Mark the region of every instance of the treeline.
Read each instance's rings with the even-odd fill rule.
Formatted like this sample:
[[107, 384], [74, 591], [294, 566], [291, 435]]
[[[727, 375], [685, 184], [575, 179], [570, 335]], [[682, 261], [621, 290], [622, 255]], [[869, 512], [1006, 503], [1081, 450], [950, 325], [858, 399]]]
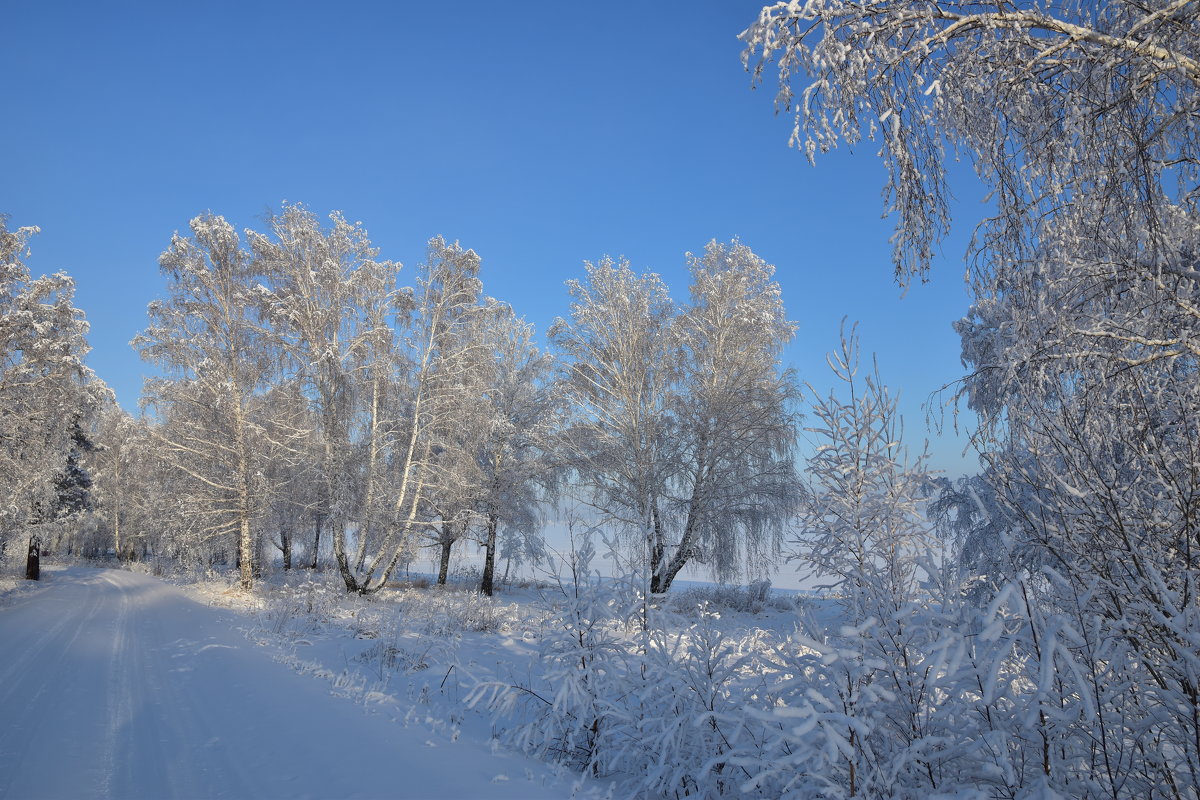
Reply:
[[[770, 570], [799, 492], [793, 461], [795, 380], [779, 363], [791, 333], [771, 267], [740, 243], [711, 243], [700, 257], [688, 256], [692, 279], [690, 303], [675, 304], [659, 278], [608, 259], [587, 266], [585, 279], [568, 281], [573, 303], [549, 333], [553, 353], [540, 351], [531, 326], [483, 290], [476, 253], [435, 237], [406, 287], [400, 263], [379, 259], [364, 229], [335, 213], [324, 221], [297, 204], [269, 218], [266, 232], [238, 231], [211, 213], [193, 219], [187, 235], [176, 234], [159, 261], [168, 295], [148, 308], [149, 325], [132, 344], [162, 375], [146, 382], [140, 419], [124, 414], [78, 362], [87, 348], [77, 331], [73, 371], [58, 382], [78, 395], [69, 416], [57, 416], [61, 437], [41, 454], [44, 490], [53, 496], [65, 462], [86, 464], [72, 479], [81, 501], [56, 504], [54, 513], [12, 511], [12, 522], [33, 526], [58, 549], [168, 559], [190, 567], [235, 562], [246, 589], [275, 557], [284, 569], [315, 566], [328, 553], [349, 592], [372, 593], [429, 548], [438, 552], [442, 582], [456, 543], [474, 540], [484, 549], [481, 591], [492, 593], [498, 559], [538, 559], [542, 513], [560, 498], [592, 506], [597, 524], [620, 535], [630, 552], [647, 554], [656, 592], [666, 591], [685, 564], [702, 564], [721, 580]], [[70, 306], [69, 282], [60, 276], [57, 300], [63, 320], [82, 327], [82, 314]], [[13, 360], [36, 370], [36, 353], [12, 347]]]

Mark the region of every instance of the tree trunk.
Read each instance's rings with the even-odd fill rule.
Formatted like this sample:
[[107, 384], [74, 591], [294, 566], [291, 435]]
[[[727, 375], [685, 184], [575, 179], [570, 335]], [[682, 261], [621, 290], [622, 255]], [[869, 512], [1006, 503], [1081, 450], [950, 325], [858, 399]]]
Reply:
[[709, 483], [706, 479], [708, 459], [702, 457], [696, 469], [691, 497], [688, 506], [688, 512], [683, 532], [674, 555], [668, 563], [658, 562], [652, 577], [651, 593], [664, 593], [668, 591], [675, 577], [692, 557], [694, 544], [702, 510], [705, 506], [704, 499]]
[[113, 508], [112, 521], [114, 540], [114, 552], [118, 560], [124, 560], [123, 545], [121, 536], [120, 515], [120, 496], [119, 492], [113, 500]]
[[29, 541], [25, 576], [27, 580], [40, 580], [40, 553], [41, 545], [40, 538], [35, 535], [30, 537]]
[[241, 588], [247, 591], [251, 589], [254, 581], [253, 562], [253, 543], [249, 519], [243, 516], [239, 524], [238, 554], [240, 581]]
[[[341, 526], [334, 526], [333, 551], [338, 570], [348, 593], [354, 593], [365, 594], [370, 578], [368, 575], [360, 584], [357, 576], [350, 568], [345, 545], [345, 529]], [[313, 569], [317, 568], [315, 555]]]
[[318, 560], [323, 522], [323, 515], [317, 515], [316, 520], [311, 562], [309, 567], [312, 571], [318, 569]]
[[497, 533], [498, 519], [495, 512], [489, 511], [487, 519], [487, 534], [485, 548], [485, 560], [483, 570], [481, 586], [481, 592], [488, 596], [493, 596], [493, 582], [495, 567], [495, 560], [497, 541]]
[[696, 528], [696, 519], [690, 508], [683, 535], [674, 555], [667, 564], [660, 562], [658, 571], [655, 572], [652, 578], [652, 593], [667, 593], [674, 579], [691, 557]]
[[680, 549], [672, 560], [664, 566], [661, 573], [657, 573], [653, 576], [651, 589], [652, 593], [667, 593], [674, 579], [686, 563], [688, 557], [685, 555], [684, 544], [681, 544]]
[[374, 520], [377, 464], [379, 460], [380, 442], [380, 414], [381, 382], [380, 373], [376, 371], [372, 384], [372, 397], [370, 417], [368, 456], [366, 468], [366, 487], [359, 533], [356, 562], [356, 571], [361, 574], [365, 564], [368, 546], [370, 542]]
[[291, 535], [289, 531], [285, 529], [280, 531], [282, 556], [283, 564], [283, 568], [286, 572], [292, 568], [292, 544]]
[[252, 550], [252, 569], [254, 580], [260, 580], [264, 573], [267, 559], [266, 550], [264, 542], [265, 538], [261, 531], [254, 538]]
[[670, 582], [668, 578], [666, 587], [662, 585], [661, 569], [665, 559], [665, 547], [661, 519], [656, 502], [652, 502], [650, 509], [650, 514], [652, 526], [650, 533], [651, 538], [650, 545], [650, 562], [648, 566], [650, 574], [650, 585], [651, 593], [656, 594], [666, 592]]
[[234, 414], [234, 432], [237, 456], [237, 506], [239, 530], [237, 542], [241, 590], [247, 591], [251, 589], [255, 580], [256, 544], [251, 526], [253, 489], [251, 484], [252, 464], [247, 436], [248, 424], [242, 398], [243, 394], [235, 381], [231, 383], [233, 391], [230, 399]]
[[439, 543], [440, 547], [440, 561], [439, 572], [437, 580], [437, 585], [445, 585], [447, 581], [451, 550], [454, 540], [453, 532], [449, 528], [449, 524], [444, 524], [441, 539]]

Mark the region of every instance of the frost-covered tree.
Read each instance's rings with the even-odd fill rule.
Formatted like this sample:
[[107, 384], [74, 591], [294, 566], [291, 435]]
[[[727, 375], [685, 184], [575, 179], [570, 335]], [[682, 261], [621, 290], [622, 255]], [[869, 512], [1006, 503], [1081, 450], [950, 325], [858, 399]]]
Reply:
[[[1197, 191], [1200, 175], [1197, 9], [1190, 2], [1112, 3], [856, 3], [818, 1], [770, 6], [744, 37], [762, 56], [755, 71], [779, 58], [782, 103], [798, 111], [795, 141], [810, 153], [876, 132], [889, 170], [889, 203], [899, 214], [895, 261], [901, 275], [923, 273], [934, 242], [948, 224], [946, 147], [968, 155], [991, 195], [995, 213], [978, 228], [972, 250], [974, 307], [958, 327], [969, 369], [961, 394], [981, 418], [976, 440], [984, 453], [987, 489], [974, 508], [958, 501], [978, 552], [990, 547], [990, 573], [1019, 578], [1029, 570], [1038, 577], [1025, 583], [1027, 613], [1072, 640], [1070, 659], [1045, 661], [1035, 684], [1049, 694], [1066, 669], [1086, 676], [1087, 724], [1065, 733], [1063, 709], [1039, 709], [1043, 780], [1060, 791], [1089, 796], [1191, 796], [1198, 781], [1197, 720], [1195, 585], [1197, 392]], [[801, 70], [812, 79], [792, 94]]]
[[673, 326], [677, 312], [661, 279], [655, 274], [637, 275], [626, 261], [615, 262], [607, 257], [596, 264], [585, 263], [586, 281], [572, 280], [566, 282], [571, 295], [570, 318], [557, 318], [550, 331], [550, 339], [561, 355], [563, 364], [562, 393], [575, 418], [569, 420], [563, 437], [565, 453], [587, 494], [586, 500], [608, 521], [628, 533], [634, 550], [643, 552], [651, 573], [657, 575], [664, 560], [669, 533], [664, 509], [670, 477], [677, 465], [670, 407], [679, 362], [677, 338]]
[[302, 205], [289, 205], [268, 219], [269, 234], [247, 232], [255, 267], [270, 284], [258, 293], [271, 321], [274, 337], [286, 361], [286, 368], [309, 401], [315, 428], [317, 495], [311, 501], [316, 528], [312, 552], [315, 564], [323, 529], [331, 530], [335, 559], [349, 565], [347, 530], [357, 519], [367, 526], [355, 499], [365, 492], [364, 504], [373, 505], [379, 466], [377, 449], [365, 469], [354, 463], [361, 405], [367, 403], [366, 437], [378, 449], [378, 391], [390, 374], [391, 318], [397, 298], [394, 282], [398, 264], [376, 260], [378, 255], [362, 225], [348, 222], [340, 213], [330, 214], [328, 227]]
[[[533, 328], [504, 304], [491, 303], [480, 316], [483, 329], [481, 333], [489, 366], [483, 398], [485, 427], [472, 450], [482, 480], [476, 509], [483, 521], [484, 564], [480, 589], [486, 596], [493, 593], [501, 525], [511, 532], [510, 539], [534, 539], [540, 503], [548, 491], [552, 492], [557, 462], [551, 443], [559, 420], [560, 406], [557, 393], [549, 379], [553, 362], [535, 346]], [[519, 551], [526, 554], [539, 552], [536, 542], [525, 542]]]
[[[551, 361], [533, 343], [533, 328], [515, 315], [509, 306], [490, 298], [472, 311], [462, 327], [461, 368], [456, 371], [456, 386], [442, 412], [435, 430], [434, 479], [426, 492], [433, 513], [441, 522], [432, 532], [440, 551], [438, 583], [446, 582], [451, 548], [460, 541], [477, 540], [484, 552], [480, 591], [492, 595], [501, 530], [515, 538], [537, 539], [538, 506], [547, 485], [553, 482], [553, 458], [548, 443], [555, 419], [554, 395], [548, 379]], [[539, 552], [536, 541], [527, 541], [518, 551], [527, 554]]]
[[816, 425], [808, 428], [818, 446], [807, 467], [808, 484], [798, 525], [801, 532], [793, 556], [837, 588], [844, 600], [848, 622], [855, 625], [896, 610], [917, 593], [919, 574], [917, 562], [935, 549], [935, 540], [920, 508], [930, 485], [923, 452], [910, 463], [903, 441], [903, 425], [897, 411], [897, 400], [880, 378], [876, 365], [868, 375], [862, 376], [858, 341], [854, 331], [844, 332], [840, 348], [829, 355], [829, 363], [843, 390], [815, 400], [812, 412]]
[[482, 476], [472, 455], [474, 440], [484, 432], [486, 417], [483, 393], [486, 382], [485, 361], [493, 356], [479, 335], [482, 289], [478, 276], [481, 262], [477, 253], [438, 237], [429, 241], [426, 261], [419, 266], [411, 322], [403, 341], [404, 363], [398, 427], [396, 468], [393, 475], [389, 544], [379, 550], [373, 564], [381, 565], [387, 552], [384, 580], [400, 559], [412, 559], [419, 538], [432, 532], [445, 556], [453, 542], [462, 537], [482, 490]]
[[966, 155], [990, 193], [996, 212], [980, 227], [976, 240], [977, 264], [1004, 271], [1030, 254], [1065, 203], [1087, 199], [1097, 218], [1146, 220], [1153, 236], [1163, 197], [1195, 212], [1200, 175], [1200, 43], [1195, 5], [1184, 0], [1045, 3], [1031, 0], [1013, 3], [942, 0], [915, 5], [904, 0], [863, 3], [843, 0], [769, 4], [742, 36], [747, 45], [744, 58], [758, 82], [769, 69], [778, 69], [777, 109], [796, 112], [792, 142], [811, 158], [842, 143], [854, 146], [865, 136], [877, 139], [888, 174], [886, 206], [898, 215], [893, 257], [899, 277], [925, 274], [936, 243], [950, 225], [949, 160]]
[[39, 231], [31, 227], [9, 231], [6, 218], [0, 215], [0, 487], [0, 554], [4, 551], [9, 537], [18, 533], [25, 525], [45, 520], [50, 508], [57, 506], [64, 471], [69, 470], [72, 452], [77, 452], [77, 435], [90, 424], [90, 417], [108, 391], [85, 366], [87, 324], [81, 311], [73, 306], [74, 282], [65, 273], [33, 278], [22, 260], [28, 253], [28, 238]]
[[[382, 588], [398, 565], [413, 558], [423, 536], [441, 525], [430, 504], [431, 492], [445, 473], [438, 462], [463, 406], [463, 380], [481, 345], [466, 334], [480, 305], [479, 257], [472, 251], [437, 237], [430, 241], [426, 261], [417, 268], [416, 288], [370, 295], [392, 304], [394, 314], [376, 315], [367, 309], [365, 320], [385, 320], [396, 327], [389, 332], [391, 342], [373, 327], [359, 331], [361, 367], [345, 379], [345, 390], [359, 397], [359, 447], [347, 449], [347, 453], [358, 452], [357, 464], [367, 466], [367, 476], [378, 470], [375, 486], [361, 480], [357, 492], [346, 486], [343, 503], [359, 497], [362, 524], [357, 525], [352, 542], [342, 525], [334, 527], [334, 555], [347, 590], [366, 594]], [[348, 355], [338, 371], [352, 362]], [[372, 280], [376, 292], [384, 284]], [[318, 351], [315, 355], [326, 358], [328, 351]], [[330, 393], [331, 402], [340, 399], [336, 393]]]
[[[264, 533], [280, 554], [284, 571], [296, 566], [303, 533], [317, 526], [319, 509], [313, 498], [322, 497], [320, 476], [316, 473], [321, 449], [308, 400], [302, 393], [300, 380], [285, 380], [269, 388], [262, 397], [262, 403], [269, 411], [274, 436], [264, 470], [264, 479], [268, 489], [269, 505], [263, 524]], [[314, 535], [310, 540], [313, 544], [307, 566], [317, 569], [319, 536]]]
[[772, 267], [736, 241], [728, 245], [711, 242], [702, 257], [688, 256], [692, 275], [691, 304], [677, 309], [657, 275], [636, 275], [625, 262], [587, 265], [588, 282], [568, 281], [574, 299], [569, 320], [557, 320], [550, 336], [567, 363], [563, 391], [578, 415], [568, 426], [564, 439], [575, 471], [590, 494], [587, 500], [626, 531], [635, 551], [643, 551], [653, 592], [666, 592], [681, 569], [690, 562], [706, 565], [717, 579], [726, 580], [744, 573], [761, 574], [775, 559], [783, 526], [795, 506], [795, 479], [793, 463], [795, 379], [781, 369], [780, 355], [795, 326], [786, 319]]
[[883, 767], [898, 737], [901, 751], [925, 735], [922, 703], [929, 687], [927, 632], [915, 621], [924, 602], [922, 561], [928, 561], [935, 550], [934, 536], [920, 509], [929, 481], [923, 453], [910, 461], [903, 442], [903, 424], [897, 412], [897, 401], [880, 378], [877, 366], [862, 376], [858, 340], [853, 330], [843, 333], [840, 348], [827, 358], [842, 388], [815, 402], [812, 413], [816, 424], [809, 428], [818, 446], [808, 465], [809, 480], [792, 555], [833, 586], [839, 598], [841, 633], [827, 635], [813, 626], [806, 631], [820, 646], [827, 668], [809, 672], [828, 709], [843, 718], [844, 761], [834, 759], [827, 764], [827, 774], [814, 774], [815, 783], [874, 796], [888, 787], [890, 769]]
[[86, 455], [94, 450], [95, 446], [82, 420], [76, 417], [65, 421], [71, 431], [71, 446], [63, 463], [54, 475], [52, 492], [34, 503], [30, 519], [37, 532], [36, 537], [51, 551], [63, 550], [68, 556], [85, 551], [87, 538], [92, 527], [88, 522], [89, 513], [95, 508], [92, 477], [86, 463]]
[[91, 434], [95, 446], [86, 459], [91, 474], [96, 504], [97, 524], [103, 540], [98, 546], [106, 550], [111, 549], [118, 559], [134, 558], [139, 544], [146, 544], [144, 537], [149, 520], [147, 496], [153, 489], [156, 482], [148, 468], [151, 462], [147, 450], [152, 446], [146, 423], [135, 419], [110, 399], [98, 412]]
[[427, 381], [427, 401], [424, 410], [435, 412], [428, 415], [428, 438], [433, 444], [428, 462], [430, 478], [425, 491], [425, 499], [433, 525], [428, 530], [431, 545], [439, 551], [438, 584], [444, 584], [448, 577], [451, 554], [455, 545], [471, 539], [473, 530], [482, 522], [488, 481], [480, 454], [490, 436], [493, 420], [489, 397], [498, 358], [489, 322], [501, 306], [489, 298], [481, 304], [466, 304], [457, 313], [455, 322], [439, 337], [438, 352], [442, 363], [430, 372]]
[[243, 589], [253, 585], [256, 526], [265, 509], [264, 458], [267, 453], [266, 412], [258, 396], [272, 376], [274, 363], [258, 313], [258, 277], [235, 229], [221, 217], [206, 213], [190, 221], [191, 236], [176, 234], [160, 258], [161, 270], [168, 281], [169, 297], [148, 306], [149, 326], [132, 341], [143, 358], [159, 366], [166, 375], [148, 380], [142, 402], [158, 413], [160, 423], [152, 428], [161, 458], [186, 477], [186, 496], [179, 498], [178, 511], [193, 518], [188, 523], [203, 538], [235, 538]]
[[785, 523], [792, 516], [797, 498], [793, 452], [798, 391], [792, 371], [781, 368], [782, 350], [794, 335], [795, 325], [787, 319], [773, 267], [735, 239], [730, 245], [710, 241], [701, 257], [689, 255], [691, 304], [680, 313], [677, 323], [680, 350], [679, 386], [673, 397], [680, 463], [673, 480], [675, 516], [682, 520], [677, 538], [653, 580], [658, 591], [666, 591], [684, 565], [691, 562], [707, 565], [714, 577], [725, 582], [745, 574], [759, 579], [775, 564]]
[[[993, 544], [1008, 556], [1009, 571], [1037, 568], [1052, 570], [1063, 579], [1046, 585], [1034, 599], [1076, 617], [1074, 623], [1094, 637], [1095, 649], [1116, 649], [1131, 669], [1121, 677], [1137, 686], [1107, 718], [1121, 725], [1107, 732], [1105, 757], [1132, 758], [1130, 736], [1153, 744], [1138, 757], [1141, 792], [1200, 776], [1200, 691], [1195, 672], [1194, 644], [1199, 624], [1193, 609], [1200, 576], [1196, 521], [1200, 518], [1200, 478], [1196, 469], [1200, 428], [1200, 366], [1193, 344], [1200, 335], [1195, 268], [1200, 247], [1200, 223], [1178, 207], [1166, 207], [1159, 224], [1174, 243], [1170, 248], [1149, 246], [1146, 235], [1121, 241], [1102, 233], [1094, 221], [1065, 219], [1023, 269], [992, 283], [960, 324], [965, 362], [972, 369], [963, 390], [981, 422], [978, 436], [988, 468], [983, 476], [1004, 509], [1004, 528]], [[1106, 674], [1110, 666], [1089, 653], [1085, 661], [1095, 676]]]

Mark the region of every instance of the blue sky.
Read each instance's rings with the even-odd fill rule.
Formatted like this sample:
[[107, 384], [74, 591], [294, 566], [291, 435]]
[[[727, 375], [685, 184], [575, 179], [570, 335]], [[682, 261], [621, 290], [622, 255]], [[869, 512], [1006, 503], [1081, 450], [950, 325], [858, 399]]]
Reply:
[[[582, 275], [582, 261], [624, 254], [636, 268], [660, 272], [678, 299], [686, 298], [685, 252], [736, 236], [777, 267], [789, 314], [801, 328], [786, 357], [804, 380], [822, 389], [832, 384], [823, 354], [836, 345], [840, 318], [858, 319], [864, 351], [876, 351], [886, 381], [901, 391], [911, 445], [926, 434], [923, 407], [930, 393], [963, 373], [951, 322], [967, 311], [962, 262], [969, 225], [982, 214], [975, 195], [959, 207], [957, 236], [946, 242], [930, 283], [901, 292], [892, 281], [888, 240], [893, 222], [881, 219], [884, 172], [871, 145], [832, 153], [813, 167], [787, 146], [791, 117], [774, 115], [771, 85], [752, 91], [735, 36], [755, 19], [760, 2], [456, 3], [374, 2], [97, 3], [6, 0], [0, 66], [8, 90], [0, 136], [0, 209], [14, 225], [40, 225], [29, 266], [36, 272], [68, 271], [78, 282], [77, 302], [92, 324], [90, 365], [133, 410], [147, 368], [127, 344], [145, 324], [145, 304], [165, 291], [156, 258], [191, 217], [210, 209], [240, 227], [261, 227], [262, 213], [288, 200], [362, 221], [384, 256], [415, 266], [435, 233], [478, 251], [487, 293], [509, 302], [542, 331], [567, 308], [566, 279]], [[954, 475], [974, 469], [959, 439], [944, 437], [932, 445], [936, 465]]]

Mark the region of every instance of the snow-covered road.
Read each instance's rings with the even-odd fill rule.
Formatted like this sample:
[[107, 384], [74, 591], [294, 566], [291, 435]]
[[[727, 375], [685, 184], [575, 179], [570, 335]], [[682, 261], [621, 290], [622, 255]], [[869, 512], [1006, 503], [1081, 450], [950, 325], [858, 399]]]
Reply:
[[45, 585], [0, 610], [0, 798], [257, 798], [527, 798], [568, 796], [570, 784], [554, 782], [546, 767], [513, 754], [493, 754], [485, 742], [437, 740], [430, 732], [402, 725], [329, 693], [328, 683], [296, 674], [236, 630], [247, 618], [196, 603], [171, 586], [151, 577], [122, 571], [74, 568], [44, 573]]

